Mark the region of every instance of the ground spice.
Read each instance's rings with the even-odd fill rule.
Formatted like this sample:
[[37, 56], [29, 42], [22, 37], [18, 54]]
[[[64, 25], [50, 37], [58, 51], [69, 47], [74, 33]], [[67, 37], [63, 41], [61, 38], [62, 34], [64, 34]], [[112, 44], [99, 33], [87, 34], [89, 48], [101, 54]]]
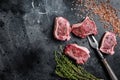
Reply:
[[[110, 0], [105, 1], [95, 0], [76, 0], [74, 3], [78, 10], [79, 9], [81, 11], [86, 12], [87, 10], [88, 14], [86, 15], [93, 16], [94, 14], [99, 16], [101, 22], [106, 26], [103, 27], [109, 30], [110, 27], [108, 26], [112, 26], [112, 28], [113, 32], [119, 35], [120, 37], [120, 20], [118, 16], [118, 11], [120, 11], [116, 9], [110, 4]], [[81, 9], [79, 6], [81, 6], [81, 5], [85, 7]]]

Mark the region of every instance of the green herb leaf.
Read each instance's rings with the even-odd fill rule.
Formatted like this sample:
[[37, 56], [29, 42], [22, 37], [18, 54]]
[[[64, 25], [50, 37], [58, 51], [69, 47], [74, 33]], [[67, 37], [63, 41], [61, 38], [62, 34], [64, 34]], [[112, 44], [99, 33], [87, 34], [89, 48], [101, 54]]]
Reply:
[[[60, 52], [55, 51], [55, 56], [56, 66], [55, 73], [59, 76], [64, 78], [68, 78], [70, 80], [101, 80], [97, 78], [96, 77], [89, 73], [80, 66], [78, 66], [72, 63], [74, 62], [70, 61], [71, 60], [64, 55], [63, 56], [63, 52], [60, 53]], [[62, 47], [61, 48], [62, 50]]]

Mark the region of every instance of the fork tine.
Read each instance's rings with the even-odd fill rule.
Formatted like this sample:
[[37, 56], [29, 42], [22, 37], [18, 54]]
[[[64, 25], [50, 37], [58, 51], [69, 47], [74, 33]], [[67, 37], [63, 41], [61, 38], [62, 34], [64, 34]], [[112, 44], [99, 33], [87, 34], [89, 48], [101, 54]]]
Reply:
[[92, 44], [92, 42], [89, 36], [87, 36], [88, 40], [90, 44], [91, 46]]
[[98, 43], [94, 36], [92, 34], [92, 37], [95, 43], [98, 44]]
[[98, 43], [96, 39], [95, 40], [94, 36], [91, 37], [89, 36], [87, 37], [89, 42], [90, 46], [96, 49], [98, 49]]

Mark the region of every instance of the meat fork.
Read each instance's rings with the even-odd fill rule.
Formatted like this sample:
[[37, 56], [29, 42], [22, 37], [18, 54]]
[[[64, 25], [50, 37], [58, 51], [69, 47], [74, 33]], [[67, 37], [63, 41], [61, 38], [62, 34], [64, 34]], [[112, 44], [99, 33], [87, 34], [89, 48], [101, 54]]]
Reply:
[[95, 49], [96, 49], [96, 52], [97, 50], [99, 57], [100, 55], [101, 60], [106, 68], [111, 79], [112, 80], [118, 80], [115, 74], [110, 66], [107, 61], [104, 57], [100, 51], [98, 47], [99, 46], [97, 41], [93, 35], [89, 36], [87, 38], [91, 47]]

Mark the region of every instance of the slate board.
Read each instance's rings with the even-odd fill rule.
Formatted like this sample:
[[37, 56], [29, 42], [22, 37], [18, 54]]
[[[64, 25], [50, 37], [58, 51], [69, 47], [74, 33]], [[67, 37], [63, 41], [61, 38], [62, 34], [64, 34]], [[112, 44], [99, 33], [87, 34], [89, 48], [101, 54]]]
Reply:
[[[98, 58], [97, 54], [89, 45], [87, 39], [82, 39], [75, 36], [71, 34], [71, 38], [72, 37], [70, 41], [66, 41], [64, 42], [56, 40], [53, 36], [54, 20], [56, 16], [62, 16], [66, 18], [70, 21], [71, 24], [79, 22], [83, 20], [83, 18], [78, 17], [75, 15], [75, 11], [71, 11], [72, 6], [71, 5], [71, 4], [73, 0], [0, 0], [0, 80], [56, 80], [60, 79], [59, 80], [63, 79], [54, 74], [55, 66], [57, 64], [55, 64], [53, 51], [58, 49], [58, 46], [61, 45], [65, 46], [67, 44], [72, 43], [76, 43], [82, 46], [83, 46], [87, 47], [90, 51], [91, 58], [83, 66], [86, 70], [94, 75], [99, 78], [104, 78], [105, 80], [109, 80], [109, 76], [108, 76], [106, 71], [102, 65], [100, 60]], [[107, 60], [117, 76], [119, 80], [120, 78], [120, 52], [119, 54], [120, 48], [119, 49], [120, 43], [120, 39], [118, 36], [117, 39], [118, 43], [116, 48], [115, 49], [115, 54], [112, 56], [106, 56]], [[105, 29], [101, 26], [103, 26], [96, 18], [94, 19], [97, 25], [99, 34], [95, 37], [99, 42], [101, 38], [104, 33]], [[115, 0], [112, 0], [111, 3], [114, 7], [119, 8], [120, 4], [119, 0], [113, 1]], [[34, 7], [32, 4], [33, 1]]]

